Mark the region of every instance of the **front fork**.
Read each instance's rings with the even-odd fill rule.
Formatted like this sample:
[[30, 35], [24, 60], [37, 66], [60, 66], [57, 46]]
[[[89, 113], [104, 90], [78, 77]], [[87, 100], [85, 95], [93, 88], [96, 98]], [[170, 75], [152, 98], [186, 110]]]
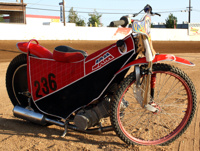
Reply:
[[149, 101], [150, 103], [150, 95], [149, 97], [150, 91], [150, 86], [152, 71], [152, 61], [150, 61], [148, 65], [148, 69], [147, 67], [148, 73], [146, 79], [145, 87], [144, 98], [142, 105], [143, 109], [148, 103]]
[[154, 73], [152, 73], [152, 62], [149, 62], [147, 70], [147, 74], [145, 86], [144, 99], [142, 105], [143, 108], [145, 108], [150, 111], [154, 113], [155, 113], [159, 111], [158, 108], [155, 107], [154, 102], [154, 92], [156, 81], [156, 74]]
[[[148, 62], [147, 72], [147, 76], [144, 84], [144, 89], [143, 98], [142, 100], [142, 96], [137, 97], [138, 102], [140, 103], [143, 108], [145, 108], [150, 111], [155, 112], [158, 110], [150, 104], [153, 104], [154, 94], [155, 84], [156, 78], [155, 74], [152, 74], [152, 68], [153, 64], [152, 62], [156, 53], [152, 46], [151, 38], [150, 40], [147, 36], [148, 35], [144, 35], [140, 34], [138, 36], [137, 34], [138, 44], [138, 51], [139, 51], [145, 52], [146, 61]], [[142, 92], [141, 91], [139, 81], [138, 74], [137, 70], [135, 70], [136, 74], [136, 92]], [[137, 66], [136, 69], [138, 68]], [[136, 93], [138, 94], [140, 93]]]

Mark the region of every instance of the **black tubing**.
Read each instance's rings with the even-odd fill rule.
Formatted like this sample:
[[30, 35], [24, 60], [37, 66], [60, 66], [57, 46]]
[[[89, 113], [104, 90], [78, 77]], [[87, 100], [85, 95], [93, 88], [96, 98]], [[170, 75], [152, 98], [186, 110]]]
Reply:
[[111, 126], [109, 126], [97, 128], [84, 130], [78, 130], [76, 126], [71, 124], [68, 124], [68, 128], [70, 129], [84, 133], [92, 134], [96, 134], [104, 132], [113, 131], [113, 127]]
[[110, 23], [110, 27], [114, 27], [125, 24], [125, 21], [123, 20], [119, 20], [117, 21], [113, 21]]
[[128, 23], [128, 18], [125, 16], [124, 16], [120, 18], [121, 19], [117, 21], [113, 21], [110, 23], [110, 27], [115, 27], [121, 25], [122, 27], [126, 27], [127, 26], [129, 22]]

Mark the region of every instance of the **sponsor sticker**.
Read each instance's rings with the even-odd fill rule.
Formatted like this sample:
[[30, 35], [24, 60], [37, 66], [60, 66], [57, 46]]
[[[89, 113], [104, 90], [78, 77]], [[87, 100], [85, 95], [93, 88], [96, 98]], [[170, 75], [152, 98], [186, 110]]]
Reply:
[[198, 23], [190, 23], [189, 26], [189, 35], [200, 35], [200, 24]]
[[115, 58], [113, 57], [115, 56], [113, 56], [108, 52], [104, 54], [97, 59], [95, 60], [95, 64], [96, 65], [92, 66], [92, 70], [95, 70], [100, 68], [108, 63]]

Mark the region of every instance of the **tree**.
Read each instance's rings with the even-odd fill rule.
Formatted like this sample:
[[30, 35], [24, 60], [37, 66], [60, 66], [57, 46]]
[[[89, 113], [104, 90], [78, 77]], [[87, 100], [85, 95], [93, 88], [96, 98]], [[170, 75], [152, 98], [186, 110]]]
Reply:
[[100, 22], [100, 18], [103, 16], [100, 14], [96, 12], [98, 11], [94, 10], [94, 13], [88, 15], [90, 16], [89, 20], [88, 25], [89, 26], [93, 25], [91, 26], [96, 27], [102, 26], [104, 25]]
[[174, 23], [177, 27], [177, 17], [173, 16], [174, 15], [170, 13], [170, 14], [166, 20], [165, 19], [166, 23], [166, 28], [174, 28]]
[[3, 15], [0, 15], [0, 22], [4, 22]]
[[69, 11], [69, 16], [68, 17], [69, 23], [75, 23], [77, 27], [78, 26], [85, 26], [86, 25], [85, 21], [81, 19], [78, 17], [78, 13], [72, 9], [74, 8], [72, 6], [71, 9]]
[[0, 17], [0, 22], [4, 22], [4, 21], [3, 17]]

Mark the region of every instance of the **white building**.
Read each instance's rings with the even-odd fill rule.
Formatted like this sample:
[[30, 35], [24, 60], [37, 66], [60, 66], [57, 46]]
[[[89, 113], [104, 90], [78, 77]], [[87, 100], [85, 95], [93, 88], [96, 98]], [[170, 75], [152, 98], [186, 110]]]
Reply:
[[30, 25], [30, 24], [34, 25], [32, 24], [37, 25], [44, 25], [48, 24], [50, 25], [52, 23], [58, 23], [59, 25], [60, 21], [60, 16], [51, 16], [39, 15], [35, 15], [27, 14], [26, 17], [26, 24]]

